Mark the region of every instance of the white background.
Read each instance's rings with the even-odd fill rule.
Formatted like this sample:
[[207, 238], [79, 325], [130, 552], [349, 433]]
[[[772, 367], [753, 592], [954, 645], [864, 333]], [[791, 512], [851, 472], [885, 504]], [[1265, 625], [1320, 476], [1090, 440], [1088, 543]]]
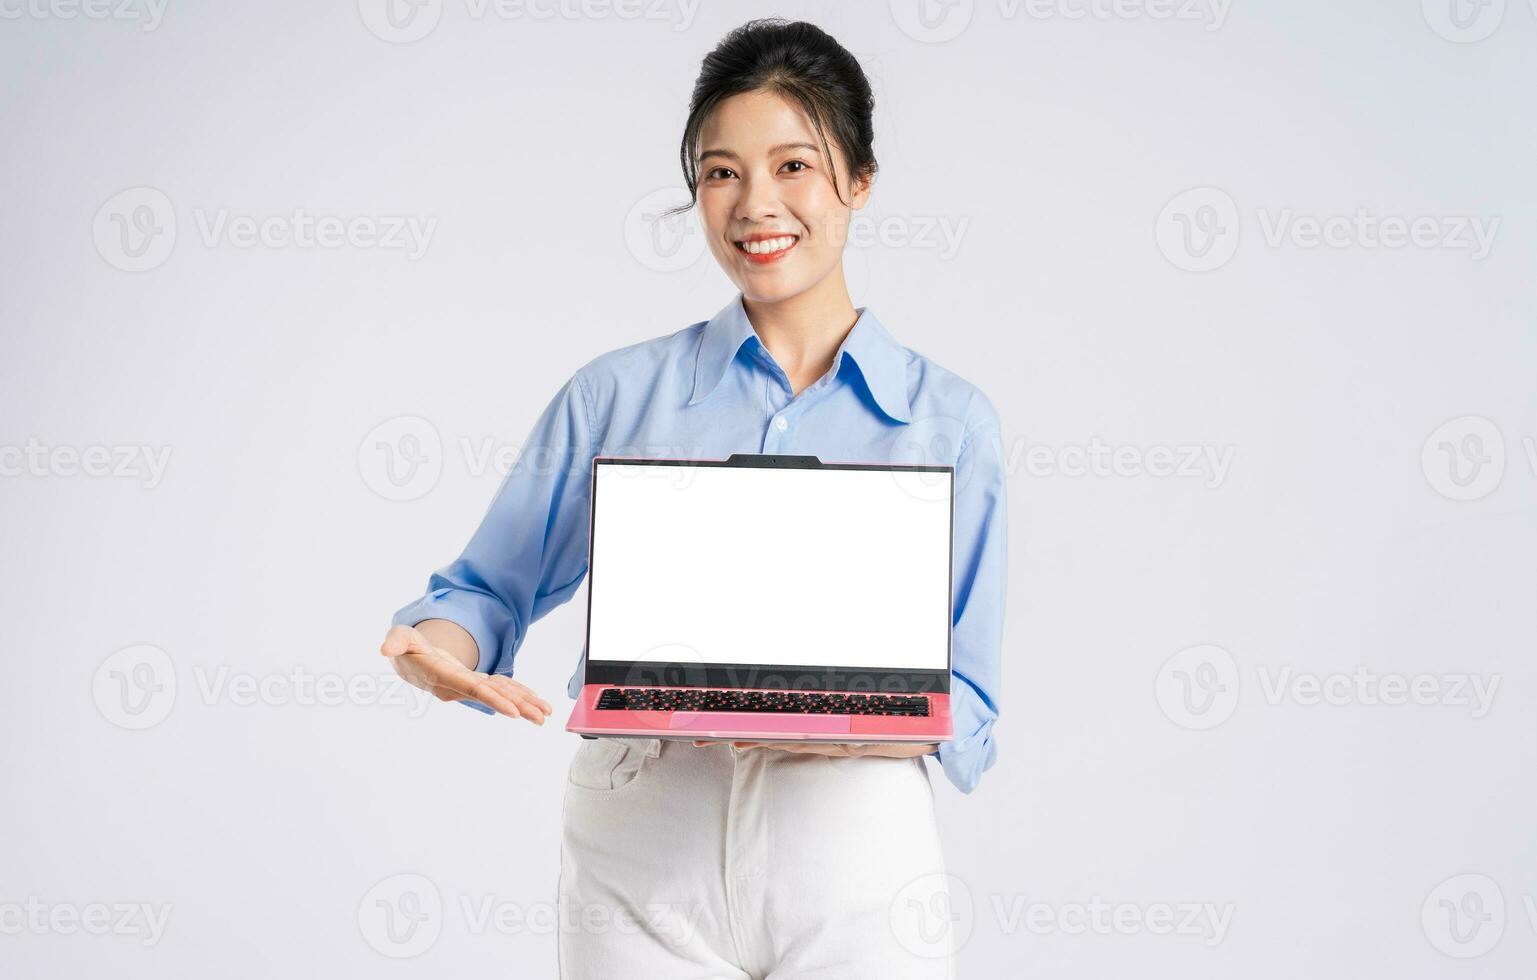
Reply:
[[[0, 691], [0, 974], [36, 977], [554, 975], [550, 929], [482, 927], [482, 909], [535, 915], [554, 895], [561, 788], [573, 738], [436, 703], [419, 712], [359, 688], [336, 704], [311, 703], [294, 678], [371, 679], [388, 616], [459, 550], [485, 509], [507, 460], [562, 380], [595, 354], [708, 318], [732, 293], [688, 224], [651, 231], [652, 192], [678, 186], [677, 143], [699, 58], [752, 12], [813, 18], [858, 55], [876, 87], [879, 177], [864, 242], [846, 257], [851, 288], [907, 344], [980, 385], [1000, 408], [1010, 457], [1011, 559], [999, 762], [970, 797], [936, 780], [969, 977], [1516, 977], [1530, 974], [1537, 875], [1534, 629], [1537, 625], [1537, 343], [1533, 299], [1537, 10], [1523, 0], [1450, 11], [1450, 0], [1252, 0], [1157, 20], [1162, 4], [960, 2], [925, 29], [912, 2], [661, 5], [653, 20], [593, 7], [583, 17], [509, 18], [459, 0], [424, 7], [415, 43], [397, 43], [371, 3], [176, 4], [125, 22], [8, 0], [0, 30], [0, 463], [1, 574], [8, 672]], [[561, 706], [583, 628], [581, 595], [532, 630], [519, 676]], [[347, 222], [360, 247], [239, 246], [222, 232], [230, 219], [292, 218], [295, 210]], [[1371, 221], [1500, 221], [1491, 248], [1369, 246]], [[172, 908], [163, 936], [69, 933], [69, 913], [124, 902]], [[1233, 909], [1223, 936], [1154, 933], [1135, 922], [1186, 901]], [[164, 472], [85, 477], [71, 455], [143, 446], [170, 453]], [[424, 254], [369, 245], [365, 220], [436, 222]], [[1432, 676], [1432, 704], [1369, 704], [1371, 678]], [[377, 916], [403, 894], [417, 895], [420, 929], [393, 945]], [[1074, 929], [1074, 909], [1097, 898], [1127, 911], [1120, 929]], [[1458, 702], [1449, 674], [1498, 683], [1487, 712]], [[1309, 222], [1342, 216], [1332, 244], [1307, 247]], [[15, 927], [31, 898], [65, 917]]]

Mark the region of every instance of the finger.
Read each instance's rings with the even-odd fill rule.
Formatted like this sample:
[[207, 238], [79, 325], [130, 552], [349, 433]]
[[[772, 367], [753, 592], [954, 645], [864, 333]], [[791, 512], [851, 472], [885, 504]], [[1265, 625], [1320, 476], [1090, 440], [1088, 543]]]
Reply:
[[478, 675], [479, 679], [470, 684], [466, 695], [499, 713], [512, 718], [522, 717], [522, 713], [513, 700], [500, 691], [496, 685], [491, 682], [491, 678], [485, 675]]
[[530, 691], [524, 686], [503, 675], [494, 675], [489, 678], [489, 683], [502, 695], [518, 708], [520, 715], [536, 725], [542, 725], [551, 712], [540, 706]]
[[425, 639], [415, 628], [400, 625], [396, 625], [389, 630], [380, 648], [381, 654], [387, 657], [395, 657], [410, 653], [426, 652], [427, 646]]
[[518, 692], [521, 697], [531, 705], [538, 707], [547, 717], [553, 713], [553, 708], [549, 702], [539, 696], [531, 689], [521, 682], [509, 678], [508, 680]]

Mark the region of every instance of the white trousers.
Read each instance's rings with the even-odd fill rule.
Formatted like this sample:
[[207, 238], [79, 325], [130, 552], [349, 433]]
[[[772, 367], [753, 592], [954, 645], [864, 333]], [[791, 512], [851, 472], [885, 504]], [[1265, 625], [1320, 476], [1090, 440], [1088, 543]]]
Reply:
[[927, 765], [921, 758], [847, 758], [648, 739], [584, 739], [571, 763], [565, 797], [559, 899], [570, 927], [559, 932], [560, 971], [565, 980], [640, 978], [663, 980], [789, 980], [802, 978], [948, 980], [953, 974], [947, 887]]

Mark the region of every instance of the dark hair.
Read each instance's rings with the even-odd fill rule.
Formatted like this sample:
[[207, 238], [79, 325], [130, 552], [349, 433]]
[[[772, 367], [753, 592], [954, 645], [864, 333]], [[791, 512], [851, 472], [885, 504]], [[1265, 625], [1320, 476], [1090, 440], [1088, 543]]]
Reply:
[[[698, 165], [694, 155], [702, 127], [712, 111], [724, 100], [743, 93], [761, 90], [773, 91], [799, 104], [812, 121], [829, 161], [835, 160], [828, 142], [828, 129], [846, 157], [853, 177], [873, 178], [878, 168], [872, 148], [874, 99], [867, 79], [857, 60], [831, 36], [813, 24], [774, 18], [754, 19], [730, 31], [704, 59], [694, 89], [679, 153], [691, 202], [670, 210], [683, 212], [697, 202]], [[837, 189], [836, 163], [832, 163], [832, 176]]]

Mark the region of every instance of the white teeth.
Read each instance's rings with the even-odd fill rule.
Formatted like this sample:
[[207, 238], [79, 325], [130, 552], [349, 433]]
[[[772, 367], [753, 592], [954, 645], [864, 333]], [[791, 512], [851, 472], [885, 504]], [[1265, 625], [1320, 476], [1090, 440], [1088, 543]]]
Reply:
[[745, 251], [751, 254], [762, 254], [780, 251], [787, 249], [796, 242], [795, 236], [784, 236], [777, 238], [739, 243], [740, 247]]

